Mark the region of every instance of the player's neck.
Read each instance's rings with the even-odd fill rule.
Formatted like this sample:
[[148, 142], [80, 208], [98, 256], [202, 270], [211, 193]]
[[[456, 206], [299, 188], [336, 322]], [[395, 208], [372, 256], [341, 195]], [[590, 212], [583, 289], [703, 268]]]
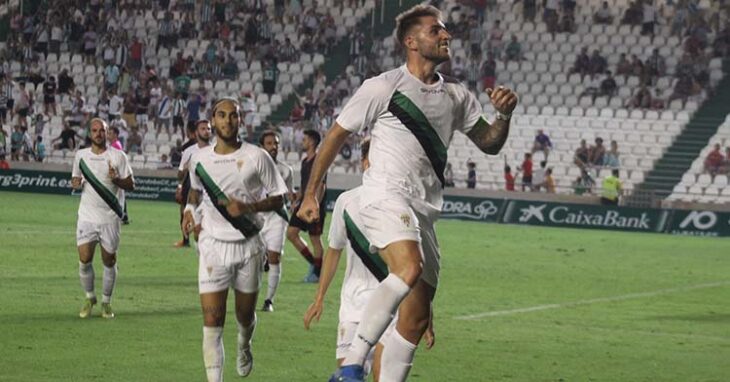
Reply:
[[219, 138], [214, 148], [214, 152], [218, 154], [225, 155], [233, 153], [241, 147], [241, 142], [236, 139], [229, 141], [224, 140]]
[[307, 150], [306, 155], [306, 159], [309, 160], [315, 156], [316, 154], [316, 149], [309, 149], [311, 150]]
[[97, 155], [104, 153], [107, 149], [107, 146], [105, 145], [100, 146], [92, 143], [91, 148], [91, 152]]
[[427, 85], [431, 85], [438, 82], [439, 78], [436, 74], [436, 69], [438, 64], [432, 61], [425, 60], [421, 58], [412, 58], [407, 60], [406, 67], [410, 74], [422, 82]]

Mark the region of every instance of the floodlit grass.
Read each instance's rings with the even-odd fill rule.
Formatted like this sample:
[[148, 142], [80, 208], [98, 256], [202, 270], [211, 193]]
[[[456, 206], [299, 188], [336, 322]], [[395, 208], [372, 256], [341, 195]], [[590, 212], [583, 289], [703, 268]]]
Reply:
[[[719, 239], [442, 221], [437, 228], [442, 249], [442, 277], [435, 304], [436, 347], [418, 351], [410, 380], [421, 381], [726, 381], [730, 379], [730, 241]], [[78, 278], [78, 260], [75, 244], [75, 227], [78, 198], [0, 192], [0, 381], [204, 381], [201, 350], [202, 322], [197, 293], [197, 260], [193, 249], [177, 250], [170, 245], [178, 239], [177, 206], [171, 203], [130, 201], [131, 225], [123, 227], [118, 279], [113, 304], [118, 318], [109, 321], [100, 318], [97, 306], [92, 319], [82, 320], [77, 316], [83, 297]], [[334, 350], [340, 279], [332, 285], [323, 320], [307, 333], [300, 320], [315, 291], [315, 286], [299, 282], [306, 272], [306, 262], [287, 244], [282, 280], [273, 313], [258, 313], [259, 321], [254, 340], [255, 369], [249, 380], [284, 381], [325, 381], [334, 368]], [[225, 378], [235, 380], [235, 320], [230, 306], [225, 335], [226, 353]], [[99, 254], [95, 260], [97, 292], [100, 296], [102, 269]]]

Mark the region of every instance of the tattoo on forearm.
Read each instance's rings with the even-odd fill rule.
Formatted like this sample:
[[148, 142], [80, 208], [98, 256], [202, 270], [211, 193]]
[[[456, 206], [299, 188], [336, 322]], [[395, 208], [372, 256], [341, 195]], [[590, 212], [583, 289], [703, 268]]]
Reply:
[[482, 152], [492, 155], [497, 155], [505, 143], [508, 135], [510, 125], [509, 121], [498, 120], [494, 121], [491, 125], [484, 120], [480, 120], [472, 129], [469, 133], [468, 136], [479, 148]]

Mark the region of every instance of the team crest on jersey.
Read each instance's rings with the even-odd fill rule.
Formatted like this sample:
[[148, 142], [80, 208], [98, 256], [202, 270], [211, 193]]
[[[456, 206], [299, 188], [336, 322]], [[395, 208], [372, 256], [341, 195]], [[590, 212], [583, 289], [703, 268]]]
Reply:
[[239, 171], [240, 171], [244, 163], [245, 162], [241, 159], [239, 159], [236, 163]]
[[406, 227], [410, 227], [411, 220], [409, 215], [407, 213], [403, 213], [402, 215], [401, 213], [400, 219]]
[[205, 269], [207, 269], [208, 276], [210, 277], [212, 272], [212, 268], [213, 267], [209, 266]]

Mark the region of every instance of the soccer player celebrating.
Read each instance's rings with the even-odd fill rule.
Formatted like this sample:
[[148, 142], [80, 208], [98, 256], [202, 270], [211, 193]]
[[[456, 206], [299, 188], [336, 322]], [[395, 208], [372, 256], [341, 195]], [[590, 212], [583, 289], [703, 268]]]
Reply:
[[[447, 150], [455, 130], [463, 132], [485, 153], [494, 155], [499, 152], [507, 139], [511, 114], [517, 103], [517, 97], [511, 90], [501, 87], [487, 92], [497, 112], [496, 120], [490, 125], [482, 115], [482, 109], [477, 99], [464, 85], [436, 71], [437, 65], [450, 59], [449, 44], [451, 37], [441, 20], [440, 12], [435, 7], [418, 5], [398, 16], [396, 30], [397, 40], [405, 51], [406, 64], [364, 82], [346, 105], [328, 134], [312, 170], [308, 187], [298, 214], [307, 223], [319, 217], [318, 184], [349, 135], [371, 126], [370, 168], [364, 173], [359, 215], [363, 223], [365, 237], [377, 248], [390, 273], [373, 292], [343, 365], [332, 377], [331, 381], [363, 381], [363, 363], [371, 348], [375, 345], [398, 310], [398, 322], [381, 357], [394, 364], [411, 365], [417, 345], [428, 326], [432, 301], [437, 287], [440, 255], [434, 229], [443, 201], [444, 171], [447, 161]], [[409, 368], [404, 366], [405, 373], [391, 380], [405, 380]]]
[[197, 207], [202, 203], [201, 231], [198, 242], [199, 264], [199, 291], [204, 320], [203, 335], [203, 354], [208, 382], [221, 381], [224, 361], [223, 335], [228, 289], [233, 286], [235, 292], [236, 316], [238, 325], [237, 358], [236, 366], [239, 375], [247, 376], [253, 368], [253, 358], [251, 352], [251, 341], [256, 323], [255, 307], [260, 283], [266, 248], [259, 233], [263, 224], [262, 212], [275, 211], [283, 206], [283, 197], [288, 191], [270, 156], [262, 149], [239, 140], [240, 110], [237, 100], [225, 98], [213, 104], [212, 123], [218, 137], [215, 145], [204, 147], [193, 155], [189, 165], [191, 185], [182, 225], [185, 234], [189, 235], [196, 223], [195, 217]]
[[[304, 191], [308, 185], [313, 164], [317, 157], [317, 151], [321, 138], [320, 134], [314, 130], [305, 130], [302, 145], [306, 153], [306, 157], [301, 161], [300, 178], [300, 192], [297, 199], [294, 204], [292, 216], [287, 231], [287, 238], [307, 261], [310, 263], [310, 271], [303, 281], [313, 283], [318, 282], [321, 267], [323, 252], [324, 252], [321, 240], [326, 213], [324, 204], [324, 196], [326, 188], [326, 178], [320, 177], [316, 184], [319, 208], [319, 215], [314, 221], [306, 222], [301, 219], [296, 215], [301, 203]], [[314, 256], [299, 235], [300, 231], [307, 231], [314, 250]]]
[[[264, 302], [262, 310], [268, 312], [273, 312], [273, 302], [275, 295], [281, 276], [281, 267], [280, 258], [283, 253], [283, 249], [289, 217], [286, 210], [283, 206], [282, 208], [265, 214], [265, 220], [261, 235], [266, 245], [267, 251], [268, 277], [268, 286], [266, 298]], [[259, 143], [262, 148], [267, 151], [275, 163], [278, 171], [285, 183], [288, 191], [288, 195], [291, 201], [293, 185], [293, 171], [290, 166], [277, 160], [280, 139], [276, 132], [272, 131], [266, 131], [260, 136]]]
[[[340, 194], [335, 204], [328, 237], [329, 247], [324, 257], [318, 290], [314, 301], [309, 307], [304, 316], [304, 326], [308, 330], [312, 319], [319, 320], [324, 308], [324, 299], [330, 284], [336, 272], [343, 248], [347, 247], [346, 269], [341, 291], [336, 355], [338, 366], [341, 366], [354, 337], [356, 329], [372, 292], [388, 274], [387, 268], [380, 258], [372, 254], [370, 244], [362, 233], [362, 224], [359, 214], [359, 194], [361, 186]], [[364, 172], [369, 167], [368, 156], [370, 142], [367, 138], [361, 145], [361, 167]], [[367, 375], [371, 364], [373, 368], [375, 381], [379, 380], [379, 363], [372, 363], [372, 351], [368, 355], [363, 374]], [[383, 343], [387, 342], [387, 334], [378, 345], [378, 354], [382, 353]], [[433, 331], [427, 331], [429, 348], [433, 343]]]
[[111, 299], [117, 275], [116, 256], [120, 240], [121, 220], [124, 214], [124, 190], [129, 191], [134, 190], [134, 179], [126, 154], [120, 150], [107, 149], [107, 122], [95, 117], [90, 123], [91, 147], [76, 152], [72, 172], [72, 188], [82, 191], [78, 212], [77, 233], [77, 244], [79, 255], [79, 274], [82, 287], [87, 295], [79, 314], [80, 318], [88, 318], [97, 300], [94, 288], [94, 271], [92, 263], [97, 243], [100, 244], [104, 268], [101, 311], [104, 318], [114, 318], [111, 303]]

